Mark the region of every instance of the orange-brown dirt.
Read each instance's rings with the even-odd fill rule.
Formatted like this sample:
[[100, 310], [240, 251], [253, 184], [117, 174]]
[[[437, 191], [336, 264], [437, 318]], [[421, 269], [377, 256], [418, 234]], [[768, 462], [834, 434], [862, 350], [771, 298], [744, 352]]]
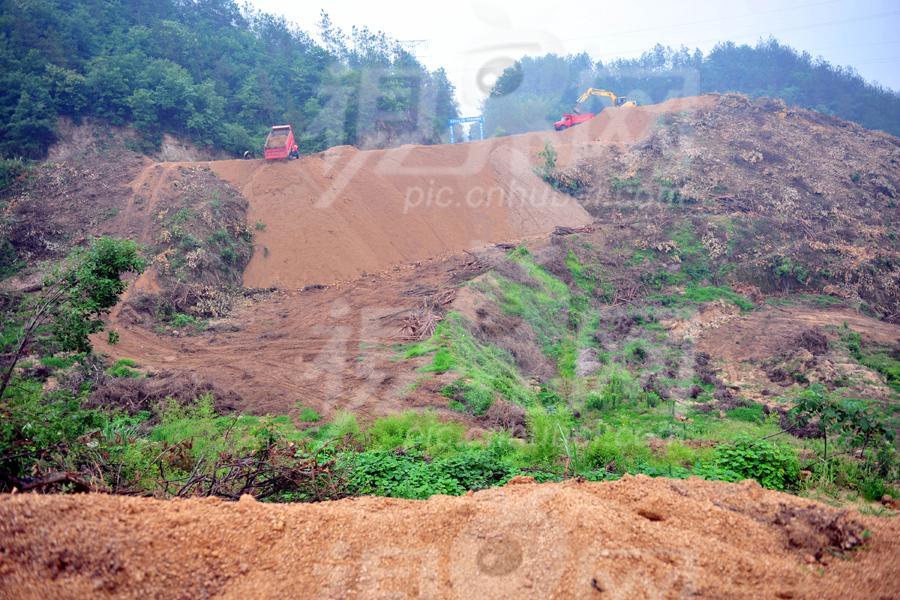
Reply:
[[821, 308], [799, 305], [798, 306], [770, 307], [729, 321], [720, 327], [707, 329], [699, 340], [698, 349], [724, 361], [744, 361], [765, 359], [784, 350], [783, 344], [807, 329], [821, 327], [840, 327], [845, 323], [854, 331], [861, 334], [867, 341], [890, 346], [900, 341], [900, 326], [868, 317], [848, 308]]
[[[209, 331], [183, 337], [160, 335], [140, 326], [118, 326], [113, 313], [113, 326], [121, 333], [117, 345], [110, 345], [103, 334], [93, 338], [96, 349], [116, 357], [134, 357], [141, 366], [157, 371], [174, 370], [193, 372], [244, 399], [234, 407], [245, 412], [283, 414], [296, 410], [298, 402], [327, 416], [338, 410], [351, 410], [363, 416], [381, 416], [401, 410], [429, 406], [441, 400], [438, 391], [412, 387], [419, 375], [415, 369], [425, 361], [399, 361], [395, 345], [403, 341], [402, 319], [431, 296], [448, 287], [453, 279], [466, 275], [472, 256], [465, 254], [426, 261], [322, 289], [275, 291], [244, 302], [226, 319], [213, 323]], [[459, 415], [446, 409], [447, 416]]]
[[[189, 370], [244, 398], [238, 409], [259, 413], [292, 411], [299, 401], [327, 416], [341, 408], [378, 416], [406, 408], [428, 406], [440, 399], [435, 390], [415, 388], [415, 362], [398, 363], [393, 345], [400, 341], [398, 319], [422, 303], [423, 298], [445, 286], [470, 256], [463, 251], [548, 233], [557, 226], [581, 226], [592, 219], [573, 198], [556, 193], [534, 173], [535, 155], [551, 140], [563, 159], [589, 144], [630, 144], [650, 134], [660, 113], [711, 108], [714, 96], [673, 100], [659, 105], [605, 110], [595, 119], [571, 131], [538, 133], [452, 146], [405, 146], [391, 150], [361, 151], [345, 146], [296, 161], [271, 163], [243, 160], [202, 163], [241, 192], [249, 201], [248, 224], [263, 223], [255, 232], [255, 252], [244, 274], [244, 285], [253, 288], [279, 287], [282, 291], [243, 304], [227, 320], [201, 335], [173, 338], [121, 321], [120, 308], [113, 312], [111, 326], [120, 332], [120, 343], [111, 347], [100, 334], [93, 339], [97, 349], [116, 358], [131, 357], [152, 370]], [[176, 193], [178, 163], [148, 163], [131, 184], [132, 197], [111, 225], [118, 232], [151, 245], [154, 215], [164, 209], [169, 195]], [[152, 268], [130, 287], [128, 294], [157, 291]], [[424, 196], [405, 211], [406, 190], [425, 185]], [[299, 291], [313, 284], [332, 284], [323, 290]]]
[[[693, 479], [685, 481], [627, 476], [618, 482], [539, 484], [516, 480], [504, 487], [458, 497], [435, 496], [426, 502], [368, 497], [315, 504], [269, 505], [246, 498], [234, 504], [214, 499], [162, 501], [100, 495], [84, 496], [7, 495], [0, 497], [0, 598], [267, 598], [422, 597], [445, 598], [681, 598], [897, 598], [900, 591], [900, 521], [843, 513], [821, 504], [760, 488], [755, 482], [730, 484]], [[866, 538], [864, 546], [845, 551]]]
[[239, 190], [250, 202], [248, 222], [266, 225], [257, 235], [257, 249], [244, 275], [245, 286], [298, 288], [313, 283], [330, 283], [353, 278], [364, 272], [380, 272], [396, 264], [408, 263], [444, 253], [476, 248], [492, 242], [513, 241], [529, 235], [549, 232], [556, 226], [580, 226], [592, 220], [573, 198], [553, 191], [533, 173], [537, 154], [548, 140], [554, 144], [562, 160], [584, 143], [631, 144], [649, 135], [660, 113], [713, 107], [713, 96], [674, 100], [654, 106], [607, 110], [583, 126], [561, 133], [545, 132], [450, 146], [405, 146], [388, 150], [360, 151], [346, 145], [290, 162], [240, 161], [219, 161], [208, 163], [215, 173]]

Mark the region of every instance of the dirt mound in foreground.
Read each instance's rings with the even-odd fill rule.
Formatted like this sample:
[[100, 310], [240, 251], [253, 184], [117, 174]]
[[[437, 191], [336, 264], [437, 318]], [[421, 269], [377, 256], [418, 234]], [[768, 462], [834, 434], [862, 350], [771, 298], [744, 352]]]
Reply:
[[[264, 505], [247, 498], [235, 504], [214, 500], [163, 501], [106, 496], [3, 496], [0, 503], [0, 596], [8, 598], [85, 597], [469, 597], [602, 597], [625, 598], [662, 597], [896, 598], [900, 592], [900, 521], [847, 515], [820, 504], [763, 489], [751, 481], [736, 485], [692, 480], [651, 479], [641, 476], [610, 483], [515, 484], [458, 498], [434, 497], [427, 501], [364, 498], [310, 505]], [[860, 550], [849, 550], [867, 536], [871, 534]]]

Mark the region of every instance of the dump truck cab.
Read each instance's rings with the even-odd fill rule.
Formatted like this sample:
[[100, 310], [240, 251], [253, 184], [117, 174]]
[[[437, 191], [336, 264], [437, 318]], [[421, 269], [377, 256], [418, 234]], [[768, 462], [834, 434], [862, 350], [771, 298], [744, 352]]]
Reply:
[[286, 159], [291, 158], [295, 144], [294, 136], [291, 125], [275, 125], [271, 130], [266, 139], [264, 150], [264, 156], [265, 160]]
[[560, 131], [589, 120], [595, 116], [595, 113], [575, 114], [565, 113], [560, 120], [554, 123], [554, 128], [558, 131]]

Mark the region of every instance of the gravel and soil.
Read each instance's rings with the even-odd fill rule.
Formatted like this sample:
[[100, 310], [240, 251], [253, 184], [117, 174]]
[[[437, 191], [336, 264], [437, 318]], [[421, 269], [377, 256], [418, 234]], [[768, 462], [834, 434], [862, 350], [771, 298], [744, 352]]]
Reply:
[[99, 495], [81, 496], [6, 495], [0, 498], [0, 598], [369, 598], [532, 598], [843, 598], [890, 599], [900, 596], [900, 521], [841, 512], [821, 504], [760, 488], [754, 481], [735, 484], [627, 476], [618, 482], [535, 484], [522, 477], [503, 487], [459, 497], [434, 496], [427, 502], [364, 497], [317, 504], [267, 505], [246, 497], [236, 503], [213, 500], [164, 501]]

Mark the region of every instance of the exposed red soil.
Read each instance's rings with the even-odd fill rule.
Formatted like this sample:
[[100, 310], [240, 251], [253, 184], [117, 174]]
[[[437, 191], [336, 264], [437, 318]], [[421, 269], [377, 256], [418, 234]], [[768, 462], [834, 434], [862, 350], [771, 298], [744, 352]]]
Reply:
[[868, 317], [848, 308], [820, 308], [799, 305], [780, 307], [769, 307], [729, 321], [720, 327], [706, 329], [699, 339], [697, 348], [715, 358], [725, 361], [744, 361], [766, 359], [784, 350], [785, 342], [795, 339], [807, 329], [826, 326], [839, 327], [846, 323], [853, 330], [872, 342], [889, 345], [900, 341], [900, 326]]
[[[900, 591], [900, 520], [843, 513], [821, 504], [760, 488], [754, 481], [740, 484], [627, 477], [617, 482], [545, 484], [518, 483], [457, 498], [437, 496], [427, 501], [361, 498], [315, 504], [268, 505], [246, 498], [237, 503], [212, 500], [163, 501], [99, 495], [7, 495], [0, 498], [0, 598], [243, 598], [306, 597], [631, 598], [897, 598]], [[869, 535], [861, 549], [844, 551]]]
[[[250, 203], [248, 223], [255, 228], [255, 253], [243, 275], [246, 287], [278, 287], [285, 290], [241, 307], [212, 333], [173, 339], [121, 321], [118, 308], [111, 319], [121, 338], [117, 346], [109, 346], [102, 335], [94, 339], [98, 349], [116, 357], [133, 357], [152, 370], [188, 370], [245, 398], [241, 409], [254, 412], [286, 412], [301, 403], [327, 415], [340, 408], [379, 415], [440, 400], [433, 390], [410, 390], [418, 375], [410, 363], [398, 364], [392, 345], [399, 341], [397, 317], [422, 303], [421, 290], [446, 286], [453, 270], [467, 258], [461, 251], [548, 233], [557, 226], [580, 226], [591, 220], [583, 208], [568, 196], [557, 194], [532, 171], [544, 142], [553, 141], [563, 161], [584, 144], [633, 143], [650, 134], [660, 113], [713, 107], [714, 97], [675, 100], [649, 107], [608, 109], [590, 122], [568, 131], [538, 133], [452, 146], [405, 146], [390, 150], [364, 151], [344, 146], [296, 161], [274, 162], [237, 160], [203, 163], [243, 193]], [[151, 244], [154, 214], [166, 209], [167, 197], [175, 192], [178, 163], [147, 164], [131, 184], [133, 195], [113, 223], [115, 231]], [[129, 294], [157, 290], [152, 268], [129, 289]], [[338, 283], [323, 290], [298, 291], [307, 285]], [[406, 194], [423, 185], [423, 196]]]
[[[447, 288], [458, 276], [465, 274], [470, 255], [446, 256], [322, 289], [276, 291], [239, 305], [228, 319], [213, 323], [210, 331], [182, 337], [158, 334], [137, 325], [121, 326], [114, 312], [112, 326], [120, 332], [120, 341], [111, 347], [103, 334], [94, 337], [95, 348], [116, 358], [135, 358], [143, 368], [191, 372], [244, 399], [235, 406], [244, 412], [283, 414], [296, 410], [298, 403], [330, 416], [335, 410], [352, 410], [363, 417], [380, 416], [405, 409], [447, 404], [437, 391], [411, 387], [420, 374], [415, 371], [420, 361], [399, 361], [395, 345], [403, 341], [402, 318], [421, 305], [424, 299]], [[447, 410], [447, 415], [459, 417], [457, 413]]]
[[359, 151], [347, 145], [289, 162], [241, 161], [217, 161], [208, 164], [217, 174], [243, 193], [250, 203], [248, 223], [263, 223], [266, 229], [257, 233], [257, 250], [244, 275], [245, 286], [298, 288], [312, 283], [331, 283], [444, 253], [477, 248], [493, 242], [514, 241], [525, 236], [552, 231], [555, 226], [580, 226], [592, 220], [573, 198], [554, 191], [532, 172], [539, 152], [547, 141], [554, 143], [562, 161], [584, 143], [630, 144], [650, 134], [660, 113], [707, 108], [714, 106], [714, 96], [674, 100], [653, 106], [606, 110], [588, 123], [563, 133], [544, 132], [449, 146], [404, 146], [390, 150]]

